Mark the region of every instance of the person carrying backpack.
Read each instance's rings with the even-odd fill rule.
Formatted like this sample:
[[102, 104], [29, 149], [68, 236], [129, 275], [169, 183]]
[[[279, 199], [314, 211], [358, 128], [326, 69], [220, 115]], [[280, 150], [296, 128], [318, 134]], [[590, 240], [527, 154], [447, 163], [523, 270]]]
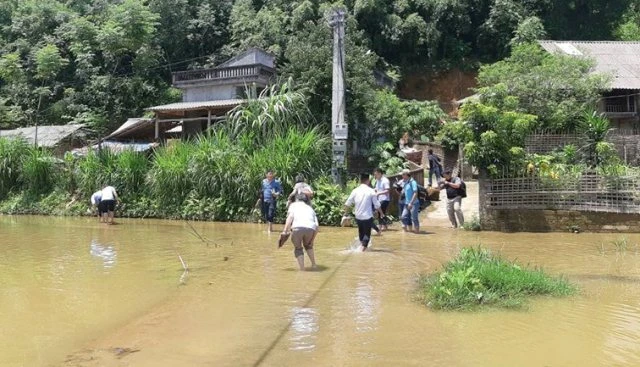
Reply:
[[462, 199], [466, 197], [466, 186], [462, 179], [458, 177], [453, 178], [451, 170], [446, 170], [443, 175], [444, 180], [440, 186], [446, 189], [447, 197], [447, 210], [448, 216], [453, 228], [458, 228], [464, 226], [464, 218], [461, 206]]
[[413, 232], [418, 234], [420, 225], [419, 220], [420, 203], [418, 197], [418, 184], [411, 176], [411, 171], [405, 168], [402, 172], [402, 178], [404, 182], [403, 191], [406, 206], [404, 208], [402, 215], [404, 231], [411, 231], [411, 226], [409, 223], [413, 224]]

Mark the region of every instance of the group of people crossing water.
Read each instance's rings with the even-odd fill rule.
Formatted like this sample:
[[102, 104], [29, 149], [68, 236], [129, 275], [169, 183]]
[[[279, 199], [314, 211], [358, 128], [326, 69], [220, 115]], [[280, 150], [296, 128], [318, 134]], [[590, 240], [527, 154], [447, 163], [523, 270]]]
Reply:
[[[349, 214], [353, 214], [358, 230], [358, 239], [361, 251], [366, 251], [369, 247], [373, 230], [380, 234], [389, 227], [388, 211], [392, 195], [392, 185], [382, 169], [376, 168], [373, 174], [375, 182], [372, 186], [370, 173], [359, 174], [359, 185], [351, 191], [344, 205], [343, 225], [350, 220]], [[294, 247], [294, 254], [300, 269], [304, 271], [304, 251], [309, 258], [312, 268], [316, 267], [314, 243], [319, 230], [319, 221], [312, 204], [314, 192], [302, 175], [298, 175], [293, 190], [288, 196], [286, 221], [278, 245], [282, 246], [290, 237]], [[406, 169], [402, 171], [402, 178], [394, 186], [398, 193], [398, 214], [405, 232], [421, 233], [420, 228], [419, 212], [426, 206], [419, 194], [422, 188], [412, 176], [411, 172]], [[451, 171], [437, 172], [437, 187], [446, 190], [447, 200], [447, 212], [453, 228], [461, 227], [464, 223], [461, 206], [462, 198], [466, 196], [465, 186], [460, 178], [452, 176]], [[267, 231], [272, 233], [277, 207], [277, 199], [283, 195], [282, 185], [275, 177], [275, 173], [270, 170], [266, 174], [262, 184], [257, 205], [260, 205], [263, 219], [267, 226]]]

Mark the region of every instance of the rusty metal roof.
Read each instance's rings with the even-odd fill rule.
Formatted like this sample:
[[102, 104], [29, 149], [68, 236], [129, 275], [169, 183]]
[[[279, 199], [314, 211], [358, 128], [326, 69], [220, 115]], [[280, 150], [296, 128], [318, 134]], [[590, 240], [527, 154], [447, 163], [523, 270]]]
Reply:
[[564, 41], [544, 40], [538, 42], [545, 50], [551, 53], [560, 53], [573, 56], [584, 56], [594, 59], [596, 63], [595, 67], [595, 71], [614, 76], [610, 88], [617, 89], [640, 89], [640, 42], [610, 41]]
[[182, 102], [152, 107], [151, 107], [146, 110], [157, 112], [191, 111], [196, 110], [205, 110], [212, 109], [231, 108], [237, 106], [245, 102], [245, 99], [229, 99], [225, 100], [204, 101], [198, 102]]

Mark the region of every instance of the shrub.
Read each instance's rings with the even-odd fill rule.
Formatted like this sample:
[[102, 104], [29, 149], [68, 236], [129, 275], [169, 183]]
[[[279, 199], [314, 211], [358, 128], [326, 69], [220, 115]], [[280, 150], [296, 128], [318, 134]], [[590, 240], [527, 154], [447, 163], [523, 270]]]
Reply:
[[314, 193], [313, 206], [319, 221], [321, 225], [331, 225], [335, 226], [339, 224], [342, 218], [344, 203], [347, 199], [347, 195], [341, 186], [332, 183], [331, 179], [327, 177], [323, 177], [313, 183]]
[[195, 152], [195, 144], [188, 142], [184, 142], [180, 141], [175, 144], [158, 149], [153, 156], [153, 163], [148, 175], [147, 181], [151, 195], [166, 207], [177, 205], [183, 202], [186, 197], [193, 188], [193, 182], [191, 179], [190, 174], [193, 169], [191, 165], [191, 159]]
[[27, 155], [22, 159], [22, 178], [25, 188], [29, 193], [37, 195], [49, 193], [53, 188], [55, 180], [55, 176], [54, 165], [56, 160], [50, 153], [36, 149], [31, 149]]
[[478, 215], [474, 215], [470, 220], [465, 221], [463, 228], [468, 231], [481, 231], [481, 224]]
[[89, 151], [85, 157], [79, 159], [77, 166], [78, 184], [78, 188], [82, 196], [88, 198], [94, 192], [107, 184], [117, 186], [116, 177], [114, 174], [117, 164], [117, 156], [109, 150], [104, 149], [99, 151], [93, 150]]
[[447, 149], [457, 149], [460, 144], [465, 144], [473, 139], [473, 134], [470, 127], [463, 121], [458, 121], [454, 122], [451, 122], [444, 124], [437, 135], [436, 139], [441, 145]]
[[566, 296], [574, 293], [577, 289], [564, 278], [555, 278], [548, 275], [540, 269], [531, 269], [523, 267], [494, 255], [487, 250], [479, 248], [464, 248], [456, 258], [447, 263], [439, 274], [420, 277], [419, 281], [420, 297], [423, 302], [435, 309], [446, 310], [457, 310], [472, 309], [482, 306], [505, 307], [509, 308], [522, 307], [526, 297], [539, 295]]
[[29, 146], [25, 140], [19, 139], [12, 139], [0, 138], [0, 199], [4, 199], [13, 191], [18, 189], [20, 185], [23, 157], [27, 156], [33, 148]]

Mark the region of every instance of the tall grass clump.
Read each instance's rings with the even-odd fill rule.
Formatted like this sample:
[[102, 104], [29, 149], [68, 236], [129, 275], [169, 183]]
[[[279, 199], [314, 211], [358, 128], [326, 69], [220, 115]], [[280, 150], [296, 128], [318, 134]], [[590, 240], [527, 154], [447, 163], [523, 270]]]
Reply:
[[[291, 88], [293, 81], [289, 80], [280, 84], [275, 84], [268, 88], [264, 89], [258, 97], [249, 99], [245, 104], [241, 105], [230, 111], [223, 127], [231, 138], [239, 138], [243, 143], [255, 146], [260, 146], [276, 137], [285, 135], [290, 128], [294, 126], [302, 127], [311, 125], [315, 120], [309, 109], [304, 94]], [[245, 144], [245, 148], [250, 147]]]
[[196, 151], [196, 147], [194, 143], [180, 141], [174, 144], [157, 149], [153, 156], [153, 163], [148, 175], [147, 180], [152, 197], [165, 205], [176, 205], [182, 203], [193, 188], [193, 183], [189, 174], [194, 170], [191, 159], [194, 155]]
[[543, 270], [524, 267], [491, 254], [487, 249], [477, 248], [464, 248], [456, 258], [445, 264], [441, 272], [435, 275], [422, 276], [419, 281], [420, 299], [426, 304], [435, 309], [442, 310], [461, 310], [476, 309], [482, 306], [509, 308], [518, 308], [524, 304], [527, 297], [543, 295], [558, 296], [564, 296], [572, 294], [576, 291], [576, 287], [569, 283], [565, 278], [548, 276]]
[[55, 165], [56, 159], [47, 151], [36, 149], [30, 149], [22, 161], [22, 178], [25, 189], [30, 193], [36, 195], [40, 195], [48, 193], [53, 189], [55, 184], [57, 175], [56, 174]]
[[116, 173], [118, 156], [107, 149], [101, 150], [92, 150], [83, 158], [79, 160], [76, 167], [77, 173], [77, 184], [81, 195], [88, 198], [94, 192], [100, 189], [106, 185], [118, 186]]
[[6, 198], [11, 192], [19, 189], [22, 173], [22, 161], [30, 152], [33, 148], [23, 139], [12, 139], [0, 138], [0, 199]]
[[144, 153], [136, 152], [132, 150], [127, 150], [117, 155], [115, 165], [115, 169], [112, 176], [114, 184], [117, 183], [119, 193], [123, 200], [134, 199], [138, 196], [143, 196], [146, 192], [146, 178], [150, 165], [149, 159]]

